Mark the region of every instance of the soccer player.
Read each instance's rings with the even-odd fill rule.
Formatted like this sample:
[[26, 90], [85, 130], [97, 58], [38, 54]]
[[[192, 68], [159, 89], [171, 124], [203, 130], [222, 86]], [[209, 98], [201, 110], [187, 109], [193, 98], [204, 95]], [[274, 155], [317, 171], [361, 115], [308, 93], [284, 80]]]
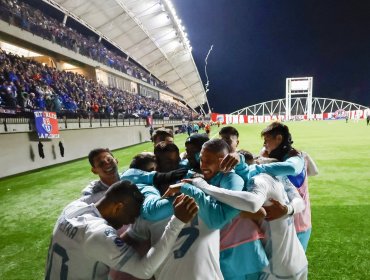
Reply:
[[143, 152], [141, 153], [140, 153], [135, 156], [134, 157], [131, 162], [129, 168], [133, 168], [143, 170], [149, 172], [155, 171], [157, 168], [157, 163], [156, 158], [154, 153], [150, 152]]
[[[249, 214], [243, 213], [242, 215], [235, 218], [228, 226], [221, 230], [221, 248], [220, 259], [221, 269], [226, 280], [229, 279], [258, 279], [262, 271], [268, 264], [263, 246], [260, 239], [263, 238], [263, 234], [257, 223], [254, 219], [261, 218], [259, 214], [247, 213]], [[237, 166], [235, 171], [238, 175], [245, 176], [244, 171], [239, 174], [241, 170], [246, 169], [246, 173], [248, 170], [247, 166], [242, 164], [244, 164], [245, 156], [241, 153], [237, 153], [237, 149], [239, 142], [239, 132], [233, 126], [226, 126], [221, 129], [219, 133], [220, 138], [224, 140], [230, 147], [230, 155], [234, 154], [238, 158], [241, 163]]]
[[[264, 246], [270, 262], [260, 279], [293, 279], [302, 280], [307, 279], [307, 260], [304, 251], [296, 234], [293, 221], [292, 212], [288, 212], [284, 217], [271, 221], [264, 221], [262, 224], [265, 234], [265, 242]], [[282, 183], [267, 174], [260, 174], [251, 180], [248, 187], [248, 191], [236, 191], [228, 190], [210, 185], [205, 181], [200, 178], [193, 179], [191, 183], [218, 200], [231, 206], [244, 211], [254, 212], [258, 211], [262, 206], [267, 206], [271, 204], [270, 199], [274, 199], [282, 204], [287, 204], [289, 201], [287, 194]], [[301, 211], [304, 207], [304, 202], [295, 188], [291, 188], [290, 195], [294, 195], [298, 211]]]
[[172, 129], [160, 128], [156, 130], [155, 130], [153, 135], [152, 136], [152, 140], [154, 147], [160, 142], [164, 141], [167, 143], [174, 143], [174, 137]]
[[185, 196], [177, 198], [174, 203], [174, 215], [168, 223], [159, 241], [149, 251], [144, 257], [140, 257], [131, 247], [120, 239], [116, 230], [124, 224], [133, 223], [139, 215], [143, 197], [136, 186], [128, 181], [120, 181], [111, 186], [96, 204], [87, 204], [79, 200], [73, 202], [64, 209], [55, 226], [49, 250], [45, 280], [56, 279], [107, 279], [110, 267], [118, 270], [127, 272], [139, 278], [150, 278], [173, 247], [175, 241], [184, 224], [190, 221], [197, 212], [197, 206], [191, 198]]
[[[144, 184], [148, 185], [159, 184], [169, 184], [174, 183], [181, 179], [185, 176], [187, 172], [187, 168], [178, 168], [174, 170], [167, 172], [158, 172], [163, 170], [158, 164], [157, 158], [154, 153], [148, 152], [142, 152], [135, 156], [130, 164], [129, 169], [122, 173], [120, 177], [121, 180], [129, 180], [136, 184]], [[177, 153], [179, 148], [173, 143], [159, 142], [162, 144], [156, 144], [161, 146], [165, 145], [166, 147], [168, 146], [171, 148], [167, 148], [169, 153], [172, 152]], [[160, 165], [164, 165], [163, 160], [160, 160]], [[162, 157], [167, 158], [166, 153], [164, 153]]]
[[[142, 218], [152, 221], [157, 221], [168, 217], [172, 210], [171, 204], [166, 201], [160, 199], [162, 194], [159, 189], [165, 188], [172, 183], [175, 183], [184, 177], [187, 173], [187, 169], [183, 168], [179, 168], [179, 151], [176, 145], [172, 143], [161, 142], [155, 147], [156, 158], [162, 158], [161, 164], [156, 167], [157, 171], [148, 172], [148, 169], [138, 169], [144, 167], [131, 163], [130, 168], [121, 175], [121, 180], [129, 180], [137, 185], [145, 197], [145, 199], [141, 213]], [[159, 172], [166, 170], [169, 172]], [[142, 157], [148, 157], [148, 154]]]
[[196, 123], [194, 123], [193, 126], [193, 131], [194, 133], [198, 133], [199, 129], [199, 125]]
[[[199, 206], [199, 215], [188, 224], [186, 226], [180, 234], [175, 246], [176, 249], [167, 258], [155, 274], [156, 279], [166, 280], [175, 279], [179, 280], [183, 279], [206, 280], [223, 279], [219, 264], [219, 251], [220, 237], [218, 229], [223, 227], [240, 212], [238, 210], [216, 201], [191, 185], [182, 187], [180, 192], [187, 193], [193, 197]], [[229, 150], [228, 145], [223, 141], [219, 139], [215, 139], [203, 144], [201, 160], [208, 163], [202, 169], [205, 178], [214, 184], [231, 189], [235, 188], [242, 189], [244, 185], [243, 180], [233, 172], [224, 174], [219, 172], [219, 162]], [[153, 244], [157, 241], [168, 219], [161, 220], [156, 222], [145, 220], [140, 217], [126, 234], [133, 240], [145, 240], [150, 238]], [[169, 204], [169, 200], [161, 198], [158, 190], [157, 201], [162, 201], [163, 205], [155, 210], [163, 212], [167, 209], [168, 215], [172, 214], [166, 207], [165, 203]], [[155, 198], [153, 194], [151, 203], [155, 203]]]
[[[308, 186], [308, 180], [307, 176], [316, 175], [318, 171], [316, 166], [312, 159], [303, 153], [301, 153], [292, 147], [293, 142], [292, 137], [287, 126], [278, 122], [274, 122], [262, 131], [261, 136], [264, 137], [264, 143], [263, 156], [267, 157], [275, 162], [264, 163], [247, 167], [243, 167], [243, 163], [232, 153], [226, 156], [221, 163], [225, 170], [229, 169], [238, 163], [235, 168], [237, 174], [247, 181], [254, 176], [261, 173], [267, 173], [276, 177], [283, 182], [288, 191], [292, 184], [295, 186], [305, 202], [305, 209], [299, 213], [295, 212], [294, 221], [298, 237], [305, 251], [306, 251], [311, 233], [311, 213]], [[265, 208], [268, 220], [277, 219], [286, 214], [289, 208], [293, 209], [294, 205], [281, 205], [278, 201], [273, 200], [271, 205]]]
[[190, 136], [192, 131], [192, 126], [190, 122], [189, 122], [186, 128], [187, 130], [188, 136]]
[[208, 136], [210, 135], [211, 128], [210, 123], [207, 123], [204, 128], [205, 128], [205, 131]]
[[202, 147], [203, 144], [207, 142], [209, 138], [207, 134], [194, 134], [189, 137], [185, 140], [186, 157], [187, 158], [182, 161], [182, 165], [187, 167], [189, 170], [193, 170], [195, 172], [199, 173], [201, 172], [200, 167], [200, 154]]
[[[305, 203], [305, 208], [302, 212], [294, 214], [294, 222], [298, 237], [306, 252], [312, 228], [311, 219], [311, 212], [308, 185], [308, 175], [316, 175], [318, 172], [317, 166], [307, 153], [301, 153], [292, 147], [293, 141], [288, 126], [278, 122], [274, 122], [268, 126], [262, 131], [261, 135], [264, 139], [264, 144], [265, 152], [269, 158], [273, 158], [278, 160], [278, 162], [256, 165], [253, 167], [256, 169], [249, 170], [249, 178], [261, 173], [267, 173], [280, 179], [289, 185], [289, 182], [295, 186]], [[286, 214], [283, 207], [276, 200], [271, 207], [266, 208], [269, 219], [277, 219]]]
[[225, 141], [230, 147], [230, 154], [226, 155], [224, 159], [220, 162], [221, 169], [224, 171], [231, 171], [243, 158], [248, 164], [248, 165], [252, 162], [254, 162], [254, 158], [252, 154], [248, 151], [242, 150], [238, 150], [237, 148], [239, 144], [239, 133], [237, 129], [231, 126], [227, 126], [222, 128], [219, 132], [219, 137]]
[[99, 176], [99, 180], [94, 180], [86, 187], [82, 191], [82, 195], [81, 200], [89, 204], [96, 202], [100, 199], [112, 184], [119, 181], [118, 166], [117, 167], [118, 161], [113, 155], [109, 149], [105, 148], [98, 148], [90, 151], [88, 157], [91, 167], [91, 171], [95, 174]]
[[236, 152], [239, 144], [239, 132], [234, 127], [230, 126], [225, 126], [227, 127], [223, 127], [219, 132], [219, 137], [222, 139], [230, 146], [231, 152], [232, 153]]

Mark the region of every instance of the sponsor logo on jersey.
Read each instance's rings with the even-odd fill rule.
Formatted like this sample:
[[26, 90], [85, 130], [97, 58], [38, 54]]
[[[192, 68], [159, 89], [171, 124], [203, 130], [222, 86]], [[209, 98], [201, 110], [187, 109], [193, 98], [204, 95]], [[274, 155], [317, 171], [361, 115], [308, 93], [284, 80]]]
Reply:
[[120, 238], [118, 237], [114, 239], [114, 244], [115, 242], [116, 246], [121, 247], [124, 245], [124, 241]]
[[106, 232], [104, 232], [107, 237], [110, 236], [117, 234], [116, 233], [116, 231], [114, 229], [110, 228], [109, 228], [104, 231]]

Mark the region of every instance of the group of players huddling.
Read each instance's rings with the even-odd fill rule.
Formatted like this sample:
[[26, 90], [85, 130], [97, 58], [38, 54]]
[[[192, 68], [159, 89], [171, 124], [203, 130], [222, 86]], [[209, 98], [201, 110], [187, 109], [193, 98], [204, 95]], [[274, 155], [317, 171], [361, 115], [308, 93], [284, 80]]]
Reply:
[[178, 148], [173, 142], [173, 134], [168, 129], [157, 129], [152, 137], [155, 153], [143, 152], [134, 157], [128, 170], [118, 174], [118, 162], [108, 149], [99, 148], [91, 151], [88, 156], [92, 172], [100, 178], [90, 183], [82, 192], [82, 197], [65, 207], [54, 228], [47, 261], [45, 279], [108, 279], [207, 280], [224, 279], [229, 280], [308, 279], [308, 263], [305, 253], [311, 233], [311, 216], [307, 177], [318, 174], [316, 165], [308, 155], [293, 148], [291, 135], [286, 124], [275, 122], [267, 126], [260, 135], [264, 138], [264, 146], [260, 156], [256, 157], [244, 150], [237, 150], [239, 142], [239, 133], [234, 127], [226, 126], [219, 131], [219, 138], [209, 139], [208, 135], [195, 133], [185, 140], [186, 152], [181, 156]]

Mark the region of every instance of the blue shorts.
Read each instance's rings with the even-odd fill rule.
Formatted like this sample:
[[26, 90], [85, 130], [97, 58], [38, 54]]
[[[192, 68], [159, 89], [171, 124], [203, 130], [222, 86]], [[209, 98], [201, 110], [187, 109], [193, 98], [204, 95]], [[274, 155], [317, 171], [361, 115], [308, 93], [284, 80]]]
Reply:
[[311, 227], [310, 229], [306, 230], [307, 231], [297, 233], [297, 236], [303, 247], [305, 252], [306, 252], [312, 229]]

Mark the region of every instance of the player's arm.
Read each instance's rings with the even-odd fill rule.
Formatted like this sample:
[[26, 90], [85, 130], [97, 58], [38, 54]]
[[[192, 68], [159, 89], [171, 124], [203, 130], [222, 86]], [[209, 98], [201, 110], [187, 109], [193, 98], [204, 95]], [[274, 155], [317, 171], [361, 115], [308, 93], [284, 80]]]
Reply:
[[172, 203], [169, 199], [162, 199], [159, 193], [145, 191], [145, 187], [143, 192], [144, 196], [144, 202], [141, 209], [141, 216], [145, 219], [151, 221], [158, 221], [166, 218], [171, 216], [173, 214], [173, 210]]
[[[222, 228], [234, 218], [240, 211], [230, 206], [218, 201], [191, 185], [188, 184], [181, 189], [187, 194], [196, 197], [196, 201], [204, 207], [200, 207], [200, 216], [209, 228]], [[244, 182], [242, 178], [234, 173], [227, 173], [222, 176], [220, 183], [220, 188], [235, 190], [242, 190], [244, 187]]]
[[[136, 252], [139, 252], [140, 248], [140, 246], [141, 242], [145, 242], [146, 239], [134, 238], [130, 233], [130, 228], [125, 231], [125, 232], [120, 235], [120, 237], [123, 241], [126, 244], [130, 246], [136, 250]], [[136, 222], [138, 219], [134, 222], [136, 223]]]
[[239, 163], [235, 166], [235, 173], [241, 177], [244, 181], [246, 181], [250, 178], [248, 177], [249, 171], [249, 166], [246, 164], [244, 156], [241, 154], [239, 154], [240, 159]]
[[104, 263], [113, 269], [129, 273], [138, 278], [147, 279], [151, 277], [162, 262], [167, 256], [184, 224], [178, 219], [173, 217], [167, 226], [162, 237], [158, 243], [154, 245], [144, 257], [140, 257], [133, 247], [127, 244], [114, 233], [108, 233], [108, 236], [103, 232], [96, 233], [89, 237], [86, 243], [86, 250], [88, 255], [92, 255], [96, 257], [98, 261]]
[[209, 228], [215, 229], [219, 229], [223, 227], [233, 219], [240, 211], [230, 206], [215, 200], [211, 197], [207, 195], [201, 190], [197, 188], [190, 184], [185, 184], [181, 186], [180, 191], [183, 193], [193, 197], [199, 206], [199, 216]]
[[310, 176], [315, 176], [319, 174], [319, 171], [317, 166], [315, 162], [309, 154], [305, 152], [302, 152], [304, 156], [307, 166], [307, 175]]
[[[280, 202], [270, 198], [272, 205], [264, 207], [267, 212], [267, 219], [271, 220], [279, 218], [285, 215], [291, 215], [302, 212], [305, 208], [305, 203], [297, 189], [287, 178], [283, 178], [284, 182], [283, 183], [285, 192], [286, 192], [288, 197], [289, 203], [285, 205], [280, 203]], [[280, 210], [284, 208], [284, 211]]]
[[288, 208], [288, 214], [294, 214], [302, 212], [305, 208], [305, 203], [298, 191], [296, 187], [288, 180], [284, 183], [284, 188], [287, 194], [289, 201]]
[[237, 191], [220, 188], [210, 185], [207, 182], [200, 178], [193, 179], [192, 184], [203, 191], [216, 199], [237, 209], [244, 211], [248, 211], [254, 213], [258, 211], [262, 206], [266, 199], [268, 187], [266, 183], [256, 178], [254, 180], [252, 191]]
[[128, 180], [135, 184], [140, 184], [153, 185], [153, 179], [157, 172], [155, 171], [149, 172], [134, 168], [131, 168], [127, 170], [120, 176], [120, 180]]
[[187, 174], [188, 170], [187, 168], [181, 168], [168, 172], [164, 173], [155, 171], [149, 172], [133, 168], [131, 168], [126, 171], [120, 176], [120, 180], [129, 180], [134, 183], [137, 184], [153, 185], [168, 184], [174, 183], [183, 178]]
[[302, 198], [294, 185], [287, 179], [285, 179], [284, 186], [284, 190], [286, 191], [289, 201], [289, 203], [285, 205], [274, 199], [270, 199], [271, 205], [269, 206], [264, 206], [267, 213], [266, 220], [270, 221], [281, 218], [286, 215], [291, 215], [302, 212], [305, 208], [305, 204]]
[[102, 262], [111, 267], [117, 270], [129, 273], [138, 278], [147, 279], [151, 277], [170, 252], [183, 226], [193, 218], [197, 212], [197, 207], [194, 201], [188, 197], [176, 198], [174, 203], [175, 207], [175, 214], [178, 218], [173, 216], [167, 225], [162, 236], [158, 242], [142, 257], [130, 246], [124, 243], [122, 239], [118, 237], [116, 231], [107, 231], [105, 227], [96, 232], [92, 233], [87, 239], [85, 249], [87, 254], [96, 257], [98, 261]]
[[250, 178], [262, 173], [266, 173], [272, 176], [279, 176], [290, 175], [295, 176], [301, 173], [304, 167], [304, 161], [303, 157], [299, 156], [293, 156], [282, 162], [277, 162], [265, 164], [257, 165], [253, 165], [253, 167], [250, 171], [248, 176]]

